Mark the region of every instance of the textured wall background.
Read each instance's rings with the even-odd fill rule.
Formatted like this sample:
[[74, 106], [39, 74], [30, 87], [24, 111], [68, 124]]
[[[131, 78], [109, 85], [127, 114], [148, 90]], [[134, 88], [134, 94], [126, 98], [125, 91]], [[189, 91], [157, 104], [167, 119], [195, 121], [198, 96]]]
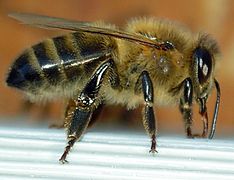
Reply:
[[[192, 1], [182, 0], [175, 1], [169, 0], [152, 0], [144, 1], [140, 0], [130, 1], [121, 0], [117, 1], [101, 0], [102, 1], [88, 0], [59, 0], [55, 1], [51, 0], [39, 0], [31, 1], [23, 0], [19, 1], [15, 0], [6, 1], [0, 0], [0, 58], [1, 62], [0, 71], [0, 115], [11, 117], [16, 116], [20, 113], [22, 106], [22, 95], [12, 89], [6, 87], [4, 83], [7, 70], [14, 59], [22, 50], [41, 40], [51, 36], [60, 34], [63, 32], [50, 31], [34, 28], [18, 24], [17, 22], [7, 17], [7, 14], [11, 12], [28, 12], [80, 20], [89, 21], [103, 20], [120, 25], [123, 25], [128, 18], [138, 16], [154, 16], [167, 18], [182, 22], [194, 31], [204, 31], [210, 33], [216, 38], [220, 45], [222, 53], [222, 60], [219, 73], [217, 78], [221, 84], [222, 96], [221, 103], [218, 126], [218, 133], [232, 133], [234, 128], [233, 97], [234, 83], [233, 79], [234, 73], [234, 23], [233, 19], [234, 15], [234, 1], [230, 0], [190, 0]], [[166, 130], [172, 132], [183, 132], [183, 126], [180, 115], [177, 108], [157, 108], [157, 113], [159, 128], [160, 132]], [[110, 115], [111, 118], [116, 118], [128, 120], [133, 124], [137, 125], [141, 124], [139, 111], [134, 111], [129, 115], [119, 107], [111, 107], [106, 109], [103, 115]], [[61, 103], [54, 103], [49, 107], [51, 108], [49, 116], [55, 119], [59, 119], [61, 115], [60, 111]], [[38, 117], [42, 108], [34, 107], [29, 117]], [[214, 94], [208, 104], [210, 117], [212, 117], [214, 104]], [[199, 116], [195, 115], [196, 120], [195, 123], [197, 128], [201, 126]], [[197, 107], [195, 107], [195, 114], [197, 114]]]

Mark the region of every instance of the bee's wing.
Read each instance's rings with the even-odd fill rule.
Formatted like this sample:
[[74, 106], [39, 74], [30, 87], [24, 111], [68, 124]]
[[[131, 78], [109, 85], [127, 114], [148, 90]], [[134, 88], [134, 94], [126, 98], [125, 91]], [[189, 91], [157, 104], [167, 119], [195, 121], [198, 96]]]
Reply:
[[31, 25], [43, 28], [51, 28], [67, 30], [74, 31], [79, 31], [91, 33], [95, 34], [99, 34], [109, 36], [116, 38], [123, 39], [133, 42], [134, 42], [147, 46], [156, 48], [160, 48], [161, 43], [160, 42], [156, 42], [141, 35], [134, 34], [119, 30], [116, 30], [107, 28], [103, 28], [95, 26], [91, 23], [68, 20], [61, 18], [51, 17], [39, 15], [23, 13], [10, 13], [9, 16], [22, 22], [25, 24]]

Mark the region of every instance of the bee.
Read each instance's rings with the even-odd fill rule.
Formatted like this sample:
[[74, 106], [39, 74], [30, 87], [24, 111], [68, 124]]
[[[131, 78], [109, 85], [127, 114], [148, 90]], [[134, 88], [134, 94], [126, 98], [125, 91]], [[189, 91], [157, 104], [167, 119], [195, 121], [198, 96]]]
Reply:
[[[181, 24], [164, 19], [150, 18], [138, 18], [130, 20], [123, 30], [115, 26], [101, 22], [82, 22], [31, 14], [15, 13], [9, 15], [25, 24], [43, 28], [67, 30], [71, 32], [64, 35], [45, 40], [27, 49], [16, 59], [11, 67], [6, 81], [7, 85], [24, 91], [29, 98], [35, 101], [51, 100], [57, 98], [67, 99], [68, 103], [65, 112], [65, 126], [67, 130], [67, 145], [60, 159], [62, 163], [67, 162], [67, 156], [76, 141], [78, 141], [87, 128], [95, 119], [92, 115], [103, 105], [120, 104], [130, 109], [143, 105], [142, 117], [144, 127], [151, 140], [150, 152], [155, 153], [157, 132], [154, 106], [173, 105], [178, 105], [183, 118], [187, 137], [206, 137], [213, 138], [215, 132], [220, 100], [220, 88], [215, 76], [220, 53], [217, 43], [210, 35], [203, 33], [195, 34]], [[203, 123], [203, 131], [201, 135], [192, 134], [193, 113], [192, 108], [194, 103], [198, 103]], [[212, 125], [210, 133], [208, 137], [208, 119], [206, 103], [214, 87], [217, 93]]]

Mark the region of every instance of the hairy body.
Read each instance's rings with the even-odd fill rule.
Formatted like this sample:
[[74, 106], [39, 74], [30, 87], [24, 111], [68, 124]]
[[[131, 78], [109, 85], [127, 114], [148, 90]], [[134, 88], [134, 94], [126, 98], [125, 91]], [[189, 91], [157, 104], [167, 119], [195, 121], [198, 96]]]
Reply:
[[151, 152], [156, 152], [156, 131], [153, 105], [178, 105], [184, 118], [187, 136], [192, 137], [191, 129], [192, 121], [192, 105], [195, 100], [199, 105], [204, 127], [202, 137], [207, 137], [208, 121], [206, 102], [214, 85], [218, 91], [216, 107], [213, 120], [216, 121], [219, 102], [219, 86], [215, 78], [216, 66], [219, 55], [219, 50], [216, 42], [208, 34], [194, 34], [180, 24], [166, 20], [151, 18], [140, 18], [129, 21], [123, 32], [115, 26], [101, 22], [89, 23], [75, 22], [57, 18], [24, 14], [17, 14], [12, 17], [29, 24], [41, 27], [62, 29], [76, 31], [54, 38], [48, 39], [25, 50], [16, 60], [10, 70], [7, 80], [8, 85], [22, 90], [34, 101], [45, 101], [60, 98], [69, 100], [65, 114], [65, 125], [68, 130], [68, 144], [60, 160], [66, 163], [66, 157], [72, 146], [80, 137], [91, 121], [93, 112], [100, 104], [121, 104], [129, 109], [136, 108], [143, 103], [143, 124], [152, 141]]

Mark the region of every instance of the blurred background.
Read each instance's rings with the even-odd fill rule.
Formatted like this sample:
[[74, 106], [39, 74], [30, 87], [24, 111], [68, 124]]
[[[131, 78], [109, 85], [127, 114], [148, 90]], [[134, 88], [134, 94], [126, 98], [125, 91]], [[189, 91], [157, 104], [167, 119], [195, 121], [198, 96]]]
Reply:
[[[116, 1], [102, 0], [98, 1], [92, 0], [37, 0], [31, 1], [23, 0], [19, 1], [15, 0], [0, 0], [0, 58], [1, 62], [0, 71], [0, 115], [2, 120], [9, 121], [21, 120], [25, 123], [43, 123], [49, 121], [48, 124], [61, 124], [63, 115], [63, 102], [55, 102], [45, 105], [44, 107], [39, 105], [33, 106], [23, 103], [24, 95], [13, 89], [6, 87], [5, 83], [5, 79], [8, 69], [16, 57], [26, 48], [46, 38], [56, 36], [65, 33], [60, 31], [52, 31], [34, 28], [20, 24], [6, 15], [11, 12], [27, 12], [84, 21], [92, 21], [103, 20], [120, 26], [124, 25], [129, 18], [140, 16], [153, 16], [166, 18], [181, 22], [187, 26], [193, 31], [205, 31], [212, 35], [218, 42], [220, 46], [222, 54], [222, 59], [217, 77], [220, 83], [221, 89], [221, 103], [216, 136], [234, 134], [234, 113], [233, 109], [234, 103], [233, 98], [234, 82], [233, 78], [234, 74], [234, 1], [230, 0], [179, 0], [175, 1], [171, 0], [150, 0], [146, 1], [138, 0], [131, 1], [121, 0]], [[126, 111], [123, 107], [114, 106], [105, 108], [100, 119], [100, 123], [112, 125], [117, 123], [122, 124], [127, 128], [132, 129], [143, 129], [141, 122], [141, 110]], [[158, 121], [158, 127], [159, 133], [175, 133], [184, 134], [184, 127], [182, 119], [177, 107], [155, 107]], [[201, 127], [202, 123], [198, 114], [198, 107], [196, 106], [194, 110], [194, 128], [197, 133], [202, 131]], [[215, 92], [214, 92], [207, 106], [209, 111], [210, 121], [212, 120], [215, 98]]]

